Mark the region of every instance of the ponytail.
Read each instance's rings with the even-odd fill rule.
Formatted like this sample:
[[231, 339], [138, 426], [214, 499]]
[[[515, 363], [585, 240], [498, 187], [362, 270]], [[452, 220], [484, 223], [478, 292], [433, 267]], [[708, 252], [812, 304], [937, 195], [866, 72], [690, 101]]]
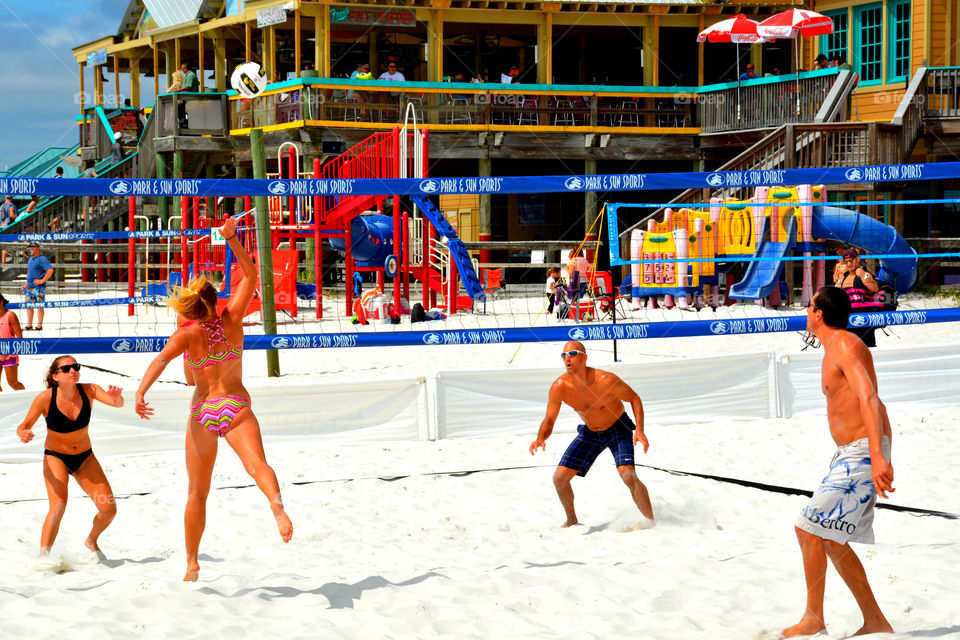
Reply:
[[175, 285], [173, 296], [169, 297], [167, 301], [168, 307], [189, 320], [196, 320], [216, 315], [217, 301], [217, 291], [209, 281], [202, 275], [191, 280], [186, 287]]

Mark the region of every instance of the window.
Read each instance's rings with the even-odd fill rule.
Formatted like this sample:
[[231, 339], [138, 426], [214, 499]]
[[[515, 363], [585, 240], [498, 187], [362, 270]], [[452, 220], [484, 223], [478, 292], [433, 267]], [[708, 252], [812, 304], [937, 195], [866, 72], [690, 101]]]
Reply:
[[888, 3], [889, 47], [889, 54], [887, 72], [887, 82], [907, 81], [910, 71], [910, 52], [911, 4], [910, 0], [895, 0]]
[[840, 56], [843, 60], [847, 60], [847, 9], [831, 12], [825, 12], [825, 15], [831, 18], [834, 24], [834, 33], [820, 37], [820, 52], [824, 54], [828, 59], [834, 56]]
[[882, 36], [882, 3], [854, 7], [854, 21], [853, 64], [860, 74], [861, 84], [877, 84], [881, 82], [882, 54], [883, 45]]

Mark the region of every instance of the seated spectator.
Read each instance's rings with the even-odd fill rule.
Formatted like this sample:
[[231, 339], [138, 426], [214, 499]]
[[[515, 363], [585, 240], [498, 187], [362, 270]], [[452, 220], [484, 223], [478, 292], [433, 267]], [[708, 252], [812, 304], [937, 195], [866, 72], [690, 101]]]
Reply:
[[825, 54], [819, 53], [815, 59], [815, 69], [824, 69], [829, 67], [830, 63]]
[[[390, 61], [387, 66], [387, 70], [379, 76], [379, 80], [396, 81], [405, 81], [406, 79], [403, 73], [398, 70], [398, 64], [394, 61]], [[402, 92], [397, 91], [389, 93], [391, 96], [398, 99], [402, 96]]]
[[[350, 80], [372, 80], [373, 78], [369, 63], [360, 63], [350, 76]], [[346, 96], [348, 100], [355, 100], [359, 102], [369, 102], [369, 97], [367, 92], [350, 89], [347, 93]]]
[[[452, 83], [466, 83], [467, 81], [465, 78], [463, 71], [458, 71], [452, 75], [449, 80]], [[461, 94], [451, 94], [451, 97], [455, 99], [468, 99], [467, 95]]]
[[178, 92], [182, 90], [183, 85], [184, 75], [181, 71], [177, 70], [171, 76], [171, 84], [167, 87], [166, 91], [167, 93], [174, 92]]
[[746, 67], [746, 71], [740, 75], [740, 80], [746, 80], [757, 79], [758, 77], [754, 70], [754, 64], [748, 63]]
[[517, 83], [517, 79], [520, 74], [519, 68], [515, 65], [513, 65], [506, 74], [501, 74], [501, 83], [506, 84]]

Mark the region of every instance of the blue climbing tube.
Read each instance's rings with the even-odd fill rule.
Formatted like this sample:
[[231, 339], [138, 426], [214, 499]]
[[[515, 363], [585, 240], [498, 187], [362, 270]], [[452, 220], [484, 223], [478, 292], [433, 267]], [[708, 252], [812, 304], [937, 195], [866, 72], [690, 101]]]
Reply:
[[[351, 222], [352, 257], [357, 263], [363, 266], [375, 266], [382, 267], [386, 258], [393, 253], [393, 222], [390, 216], [378, 214], [356, 216]], [[341, 253], [345, 251], [345, 239], [341, 237], [333, 237], [329, 239], [333, 248]]]

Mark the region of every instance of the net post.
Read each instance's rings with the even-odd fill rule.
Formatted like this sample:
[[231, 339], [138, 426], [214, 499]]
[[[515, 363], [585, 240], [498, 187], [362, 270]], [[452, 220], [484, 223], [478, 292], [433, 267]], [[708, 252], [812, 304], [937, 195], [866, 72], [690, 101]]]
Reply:
[[[268, 204], [265, 196], [255, 196], [257, 225], [256, 229], [261, 283], [264, 334], [269, 335], [276, 335], [276, 305], [272, 255], [272, 244]], [[265, 148], [262, 129], [256, 127], [250, 131], [250, 140], [254, 179], [266, 180], [266, 165]], [[279, 377], [279, 358], [277, 349], [267, 349], [267, 372], [269, 377]]]
[[[134, 297], [135, 293], [135, 241], [134, 237], [128, 237], [128, 253], [127, 257], [128, 269], [128, 297]], [[135, 221], [136, 211], [136, 197], [132, 196], [128, 198], [128, 231], [134, 231], [136, 223]], [[133, 316], [135, 312], [133, 303], [128, 305], [128, 316]]]

